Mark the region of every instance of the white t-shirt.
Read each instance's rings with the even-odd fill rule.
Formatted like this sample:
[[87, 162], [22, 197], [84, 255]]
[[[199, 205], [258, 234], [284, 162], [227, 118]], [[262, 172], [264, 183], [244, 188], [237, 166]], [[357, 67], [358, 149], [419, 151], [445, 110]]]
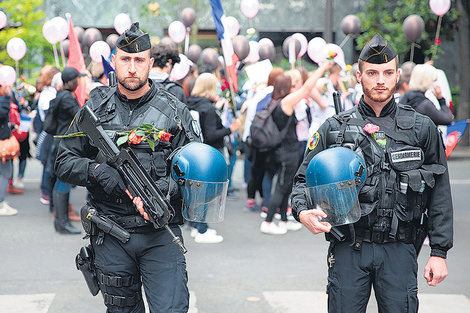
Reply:
[[49, 86], [45, 86], [40, 94], [38, 101], [38, 111], [41, 121], [44, 121], [45, 117], [45, 113], [49, 108], [50, 101], [56, 97], [57, 91], [54, 87]]

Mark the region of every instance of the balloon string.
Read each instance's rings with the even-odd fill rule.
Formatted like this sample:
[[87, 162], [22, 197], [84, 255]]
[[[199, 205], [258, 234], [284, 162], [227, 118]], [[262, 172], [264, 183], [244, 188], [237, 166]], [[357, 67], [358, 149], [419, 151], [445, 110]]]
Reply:
[[57, 69], [58, 68], [60, 68], [59, 60], [56, 46], [55, 44], [51, 45], [53, 46], [53, 50], [56, 64]]
[[350, 36], [350, 34], [348, 34], [344, 39], [340, 45], [339, 46], [341, 49], [345, 43], [349, 40]]
[[18, 82], [19, 80], [20, 75], [19, 73], [19, 69], [18, 60], [15, 60], [16, 74], [16, 78]]
[[61, 54], [63, 66], [65, 68], [66, 66], [65, 55], [63, 46], [59, 44]]
[[410, 61], [413, 62], [414, 56], [414, 52], [415, 44], [413, 41], [411, 45], [410, 57]]
[[188, 54], [189, 44], [190, 27], [187, 27], [186, 30], [185, 43], [185, 47], [184, 54], [186, 55]]
[[437, 29], [436, 31], [435, 44], [435, 48], [433, 54], [431, 58], [431, 61], [434, 60], [434, 59], [436, 55], [438, 50], [439, 44], [436, 43], [438, 38], [439, 38], [440, 31], [442, 19], [442, 16], [439, 16]]

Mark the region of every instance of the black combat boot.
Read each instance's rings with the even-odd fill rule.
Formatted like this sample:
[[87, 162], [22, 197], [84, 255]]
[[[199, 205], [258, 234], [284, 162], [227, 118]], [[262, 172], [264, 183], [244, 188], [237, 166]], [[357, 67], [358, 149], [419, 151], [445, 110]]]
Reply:
[[70, 221], [68, 216], [69, 206], [69, 193], [60, 193], [56, 190], [53, 190], [53, 197], [54, 209], [56, 213], [54, 224], [56, 231], [62, 234], [79, 234], [82, 232], [73, 226]]

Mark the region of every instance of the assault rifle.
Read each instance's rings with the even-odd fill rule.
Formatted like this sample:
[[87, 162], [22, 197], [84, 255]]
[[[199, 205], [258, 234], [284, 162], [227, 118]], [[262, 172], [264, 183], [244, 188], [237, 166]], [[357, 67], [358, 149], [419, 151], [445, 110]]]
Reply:
[[148, 214], [150, 221], [156, 229], [165, 228], [172, 237], [173, 241], [183, 253], [187, 252], [180, 238], [173, 233], [168, 224], [175, 212], [171, 205], [145, 169], [133, 151], [129, 148], [122, 149], [120, 150], [104, 130], [99, 120], [89, 107], [85, 106], [83, 111], [78, 120], [78, 127], [92, 140], [95, 145], [105, 156], [108, 164], [118, 170], [132, 196], [141, 198], [144, 205], [144, 211]]
[[340, 98], [339, 92], [335, 91], [333, 93], [333, 100], [335, 109], [335, 113], [338, 114], [342, 112], [343, 110], [341, 100], [341, 96]]

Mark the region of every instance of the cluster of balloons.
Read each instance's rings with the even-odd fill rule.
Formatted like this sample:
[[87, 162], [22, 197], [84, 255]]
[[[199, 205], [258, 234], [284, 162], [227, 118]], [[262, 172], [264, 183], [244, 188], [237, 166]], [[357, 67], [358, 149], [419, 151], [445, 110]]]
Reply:
[[180, 21], [174, 21], [169, 25], [168, 30], [168, 34], [171, 40], [177, 44], [182, 42], [186, 39], [187, 30], [194, 22], [196, 19], [196, 13], [194, 9], [188, 7], [188, 8], [183, 9], [180, 15]]

